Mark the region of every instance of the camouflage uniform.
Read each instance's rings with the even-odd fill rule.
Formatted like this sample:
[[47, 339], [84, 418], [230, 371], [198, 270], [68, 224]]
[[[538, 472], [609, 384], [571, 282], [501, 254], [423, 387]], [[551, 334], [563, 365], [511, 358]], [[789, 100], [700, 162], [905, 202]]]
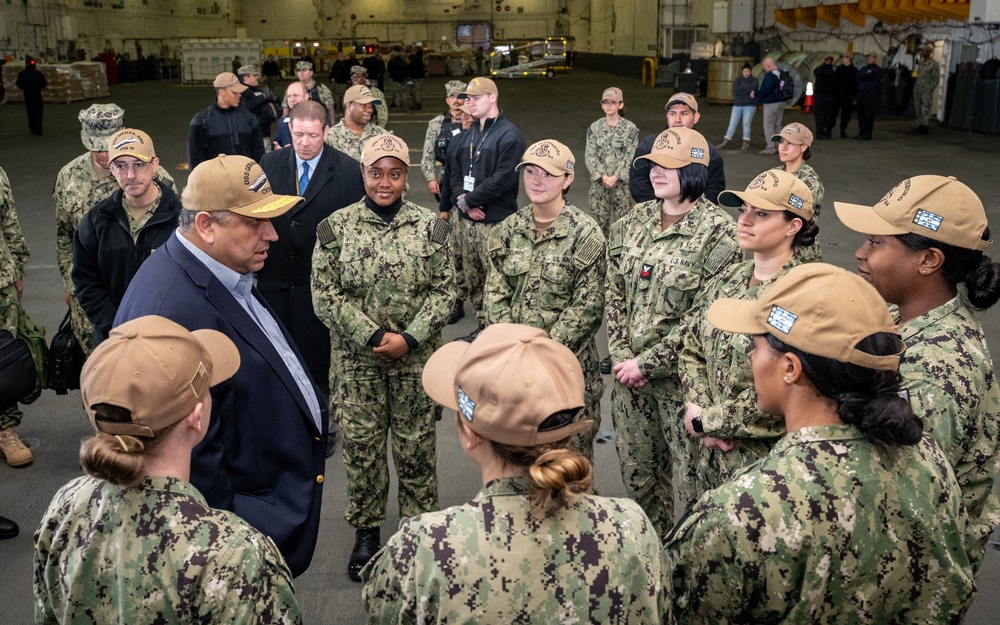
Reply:
[[1000, 504], [994, 491], [994, 483], [1000, 467], [1000, 393], [982, 326], [963, 301], [962, 296], [958, 296], [947, 303], [902, 325], [900, 331], [907, 348], [900, 363], [904, 384], [915, 413], [923, 418], [925, 431], [933, 436], [954, 468], [969, 516], [967, 539], [969, 558], [977, 570], [982, 560], [984, 547], [989, 536], [1000, 524]]
[[[331, 330], [331, 363], [340, 363], [331, 370], [331, 411], [337, 418], [343, 434], [343, 456], [347, 472], [349, 501], [344, 518], [356, 528], [377, 528], [384, 520], [389, 484], [386, 438], [392, 430], [393, 456], [399, 480], [400, 515], [410, 516], [438, 508], [435, 444], [436, 408], [424, 392], [421, 383], [421, 371], [428, 357], [441, 343], [441, 333], [455, 301], [454, 276], [447, 241], [447, 224], [428, 210], [406, 201], [389, 224], [368, 207], [364, 200], [336, 212], [318, 225], [318, 244], [313, 255], [312, 292], [317, 317]], [[379, 330], [409, 334], [419, 345], [400, 360], [388, 364], [374, 354], [369, 342]]]
[[452, 117], [450, 111], [443, 114], [438, 115], [431, 119], [426, 130], [422, 153], [421, 170], [427, 183], [439, 179], [436, 167], [438, 160], [435, 155], [435, 148], [445, 120], [449, 119], [451, 128], [457, 129], [456, 137], [462, 132], [461, 117]]
[[[609, 126], [603, 117], [591, 124], [586, 133], [585, 163], [590, 174], [591, 184], [589, 195], [591, 213], [603, 232], [607, 234], [612, 223], [629, 212], [634, 205], [628, 186], [628, 174], [639, 140], [637, 127], [629, 120], [621, 118], [615, 126]], [[618, 175], [618, 181], [614, 189], [607, 189], [601, 182], [602, 175]]]
[[493, 227], [488, 244], [490, 264], [484, 295], [484, 312], [488, 323], [519, 323], [543, 329], [555, 340], [567, 346], [578, 356], [585, 378], [586, 419], [594, 419], [592, 431], [574, 436], [574, 444], [588, 459], [593, 460], [593, 439], [601, 424], [600, 402], [604, 391], [595, 336], [603, 320], [606, 290], [606, 241], [595, 221], [568, 203], [554, 222], [540, 235], [535, 227], [531, 205], [526, 207]]
[[[71, 278], [73, 243], [74, 235], [83, 217], [94, 205], [110, 196], [119, 186], [109, 169], [100, 179], [91, 163], [91, 154], [87, 152], [72, 160], [59, 171], [53, 191], [53, 200], [56, 212], [57, 260], [62, 277], [65, 291], [73, 295], [76, 291]], [[71, 299], [71, 320], [74, 333], [85, 353], [89, 354], [95, 330], [74, 296]], [[153, 178], [174, 190], [174, 180], [161, 165]]]
[[708, 492], [664, 541], [675, 619], [687, 623], [726, 623], [779, 622], [794, 624], [835, 623], [960, 623], [976, 589], [962, 539], [967, 524], [959, 489], [947, 460], [929, 435], [914, 446], [902, 446], [894, 456], [867, 441], [853, 425], [806, 427], [779, 440], [770, 455], [718, 489]]
[[56, 493], [35, 536], [35, 569], [34, 574], [35, 620], [39, 623], [127, 623], [137, 625], [160, 623], [302, 623], [289, 571], [274, 543], [230, 511], [209, 508], [200, 492], [186, 481], [165, 477], [148, 477], [134, 489], [117, 486], [85, 475], [71, 481]]
[[[814, 203], [814, 221], [818, 222], [821, 210], [821, 206], [824, 196], [824, 187], [815, 169], [803, 161], [799, 169], [792, 174], [808, 186], [813, 195]], [[822, 262], [822, 251], [817, 237], [813, 245], [796, 249], [796, 254], [805, 262]], [[773, 168], [774, 169], [785, 171], [784, 164]]]
[[359, 136], [345, 126], [343, 119], [329, 129], [325, 142], [329, 145], [356, 160], [360, 160], [361, 153], [365, 142], [372, 137], [387, 133], [385, 129], [373, 122], [366, 125]]
[[456, 623], [616, 623], [651, 624], [662, 622], [667, 600], [663, 590], [662, 549], [652, 526], [640, 507], [630, 500], [583, 495], [572, 497], [566, 506], [548, 514], [532, 506], [527, 481], [522, 478], [501, 478], [487, 483], [472, 502], [402, 521], [400, 529], [362, 571], [364, 582], [362, 597], [371, 623], [451, 624]]
[[693, 209], [667, 228], [661, 231], [661, 200], [653, 200], [636, 205], [632, 212], [612, 225], [609, 246], [607, 314], [610, 356], [616, 364], [635, 358], [648, 381], [646, 387], [633, 389], [616, 382], [612, 394], [612, 411], [617, 435], [616, 442], [626, 492], [642, 506], [662, 537], [673, 524], [674, 506], [673, 473], [679, 469], [677, 463], [693, 454], [679, 448], [695, 444], [685, 432], [680, 414], [685, 402], [677, 368], [681, 324], [704, 282], [728, 266], [741, 260], [736, 224], [730, 216], [702, 196]]
[[913, 92], [917, 123], [921, 126], [927, 126], [933, 107], [933, 95], [939, 83], [940, 65], [932, 58], [920, 59], [917, 71], [917, 77]]
[[[4, 329], [17, 336], [19, 318], [22, 310], [17, 291], [16, 283], [24, 277], [29, 251], [21, 230], [9, 180], [4, 170], [0, 168], [0, 329]], [[16, 404], [0, 413], [0, 430], [19, 426], [23, 415]]]
[[693, 447], [694, 455], [680, 463], [689, 470], [677, 488], [685, 510], [693, 505], [702, 494], [726, 482], [738, 471], [767, 455], [777, 439], [785, 434], [784, 422], [758, 410], [750, 360], [753, 342], [751, 335], [720, 332], [709, 323], [706, 316], [708, 307], [719, 298], [755, 300], [777, 279], [803, 261], [794, 254], [777, 275], [768, 281], [751, 286], [749, 281], [753, 278], [754, 260], [728, 266], [701, 290], [681, 330], [682, 345], [679, 357], [679, 372], [688, 400], [702, 407], [701, 419], [706, 436], [731, 440], [736, 446], [727, 453], [697, 444]]

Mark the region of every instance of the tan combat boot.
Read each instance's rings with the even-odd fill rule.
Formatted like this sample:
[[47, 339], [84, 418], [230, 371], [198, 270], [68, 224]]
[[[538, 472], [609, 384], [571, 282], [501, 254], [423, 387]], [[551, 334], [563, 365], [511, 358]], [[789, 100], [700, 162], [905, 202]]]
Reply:
[[32, 453], [21, 441], [14, 427], [8, 427], [0, 431], [0, 451], [6, 458], [7, 464], [12, 467], [17, 467], [26, 465], [31, 463], [33, 459]]
[[750, 146], [750, 140], [744, 139], [742, 143], [741, 151], [745, 151], [749, 150]]
[[721, 143], [717, 144], [716, 143], [716, 148], [720, 150], [725, 149], [730, 143], [730, 139], [728, 138], [724, 138], [724, 139]]

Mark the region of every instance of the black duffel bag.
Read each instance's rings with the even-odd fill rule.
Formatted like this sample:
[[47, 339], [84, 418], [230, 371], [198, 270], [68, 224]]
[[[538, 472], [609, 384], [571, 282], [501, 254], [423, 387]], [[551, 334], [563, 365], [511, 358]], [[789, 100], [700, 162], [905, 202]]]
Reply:
[[25, 341], [14, 337], [8, 330], [0, 330], [0, 412], [11, 407], [34, 390], [37, 383], [37, 373], [31, 353]]
[[80, 375], [85, 359], [84, 353], [72, 331], [71, 322], [71, 314], [68, 310], [51, 342], [48, 355], [47, 379], [47, 388], [54, 390], [57, 395], [67, 394], [69, 390], [80, 389]]

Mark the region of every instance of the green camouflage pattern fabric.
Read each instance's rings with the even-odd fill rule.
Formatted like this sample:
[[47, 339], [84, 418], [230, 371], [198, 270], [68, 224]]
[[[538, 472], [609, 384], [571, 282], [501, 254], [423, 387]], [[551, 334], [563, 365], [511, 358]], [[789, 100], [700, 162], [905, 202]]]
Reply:
[[[4, 170], [0, 167], [0, 328], [9, 331], [13, 336], [18, 336], [18, 323], [22, 310], [16, 287], [17, 280], [23, 280], [29, 254], [29, 250], [20, 227], [12, 191], [8, 177]], [[0, 412], [0, 430], [18, 426], [24, 416], [16, 404]]]
[[[440, 176], [438, 175], [436, 166], [437, 162], [435, 156], [435, 145], [443, 124], [445, 117], [444, 113], [431, 118], [426, 131], [422, 150], [421, 169], [426, 182], [439, 180]], [[451, 118], [456, 124], [460, 124], [460, 118]], [[458, 130], [461, 131], [461, 126], [458, 126]]]
[[849, 425], [806, 427], [781, 439], [767, 457], [721, 487], [705, 494], [665, 540], [674, 616], [678, 622], [718, 625], [724, 623], [854, 624], [869, 623], [960, 623], [976, 589], [962, 539], [966, 522], [961, 496], [949, 463], [929, 435], [915, 445], [888, 452], [866, 441], [860, 430]]
[[[615, 126], [609, 126], [604, 117], [591, 124], [586, 133], [585, 163], [589, 172], [591, 184], [589, 194], [590, 212], [606, 235], [609, 231], [611, 223], [628, 213], [634, 205], [628, 186], [629, 169], [639, 142], [638, 128], [629, 120], [621, 117]], [[603, 175], [618, 175], [618, 181], [613, 189], [605, 188], [601, 181]]]
[[377, 104], [373, 102], [374, 112], [372, 123], [384, 128], [386, 127], [389, 118], [388, 107], [385, 94], [377, 85], [377, 83], [369, 80], [365, 83], [371, 92], [371, 96], [377, 100]]
[[[446, 238], [447, 226], [433, 213], [406, 200], [388, 225], [362, 201], [335, 212], [320, 224], [313, 259], [312, 290], [316, 315], [330, 330], [332, 362], [338, 365], [331, 368], [331, 410], [341, 427], [349, 500], [344, 516], [353, 527], [372, 528], [384, 522], [389, 480], [386, 447], [390, 431], [398, 477], [400, 514], [407, 516], [438, 509], [435, 443], [437, 409], [422, 389], [421, 374], [425, 361], [442, 342], [441, 333], [455, 301], [454, 274]], [[368, 341], [379, 330], [410, 334], [419, 346], [398, 361], [386, 363], [374, 355]]]
[[917, 123], [921, 126], [927, 126], [933, 109], [933, 96], [940, 80], [940, 64], [932, 58], [920, 60], [917, 70], [917, 76], [913, 92]]
[[[86, 152], [71, 161], [61, 169], [57, 176], [52, 196], [56, 214], [56, 229], [57, 261], [63, 281], [64, 291], [71, 294], [71, 322], [74, 334], [86, 354], [90, 353], [94, 331], [93, 327], [75, 297], [75, 288], [71, 278], [73, 242], [75, 233], [85, 214], [97, 203], [105, 199], [120, 188], [110, 170], [98, 179], [91, 163], [90, 153]], [[154, 175], [154, 179], [163, 183], [176, 191], [174, 180], [161, 165]]]
[[706, 285], [699, 295], [682, 328], [682, 346], [680, 352], [679, 371], [687, 400], [699, 405], [702, 409], [701, 418], [706, 436], [730, 440], [736, 446], [728, 452], [710, 449], [699, 443], [694, 448], [696, 454], [680, 463], [688, 468], [688, 472], [680, 482], [681, 501], [685, 509], [693, 505], [702, 494], [727, 482], [738, 471], [767, 455], [777, 440], [785, 434], [784, 421], [758, 410], [750, 359], [753, 345], [752, 335], [719, 331], [707, 321], [707, 310], [711, 304], [721, 298], [755, 301], [780, 277], [803, 262], [797, 255], [793, 255], [775, 276], [762, 283], [750, 285], [754, 271], [754, 260], [749, 260], [726, 268]]
[[662, 552], [656, 533], [639, 506], [632, 501], [577, 494], [566, 506], [550, 513], [532, 507], [525, 478], [502, 478], [489, 482], [470, 503], [403, 520], [399, 529], [363, 571], [362, 598], [371, 624], [545, 623], [550, 624], [654, 624], [662, 622], [667, 601], [664, 595]]
[[288, 568], [273, 542], [233, 513], [208, 507], [202, 495], [188, 482], [168, 477], [148, 477], [137, 487], [125, 488], [85, 475], [71, 481], [56, 493], [35, 535], [35, 569], [34, 574], [35, 620], [39, 623], [128, 623], [132, 625], [183, 623], [297, 624], [302, 622]]
[[410, 99], [409, 86], [403, 82], [398, 82], [390, 79], [385, 81], [386, 85], [386, 94], [389, 106], [396, 107], [402, 107], [405, 102]]
[[623, 479], [629, 496], [639, 502], [661, 534], [673, 525], [673, 477], [688, 470], [676, 464], [695, 452], [680, 449], [695, 444], [684, 430], [680, 415], [685, 400], [677, 366], [681, 344], [680, 327], [706, 281], [742, 258], [734, 219], [702, 196], [688, 213], [663, 231], [661, 227], [661, 200], [653, 200], [636, 205], [632, 212], [612, 225], [609, 245], [607, 313], [610, 357], [615, 364], [635, 358], [649, 383], [641, 389], [630, 389], [616, 382], [612, 394], [612, 413], [616, 430], [616, 442]]
[[[334, 95], [330, 88], [318, 81], [314, 80], [315, 85], [319, 96], [319, 103], [323, 105], [327, 110], [331, 119], [335, 119], [335, 110], [337, 104], [342, 104], [343, 100], [343, 93], [338, 101], [334, 97]], [[283, 97], [281, 105], [283, 109], [288, 109], [287, 94]], [[307, 95], [310, 89], [307, 88]]]
[[490, 264], [487, 250], [491, 233], [498, 224], [478, 222], [460, 217], [454, 209], [455, 227], [459, 232], [457, 236], [457, 243], [462, 246], [459, 253], [461, 259], [463, 271], [460, 278], [464, 283], [461, 290], [470, 302], [479, 323], [484, 325], [487, 323], [484, 305], [484, 296]]
[[325, 142], [332, 147], [359, 161], [365, 142], [372, 137], [387, 133], [385, 129], [373, 121], [365, 126], [360, 137], [345, 126], [343, 119], [329, 129]]
[[484, 295], [484, 309], [487, 322], [524, 324], [545, 330], [551, 338], [565, 345], [577, 355], [584, 373], [586, 406], [584, 418], [594, 420], [593, 430], [574, 436], [574, 446], [593, 461], [593, 439], [601, 423], [600, 401], [604, 391], [595, 336], [603, 320], [606, 290], [606, 241], [596, 222], [573, 205], [567, 203], [556, 219], [542, 234], [536, 229], [531, 206], [526, 206], [494, 227], [487, 245], [490, 264]]
[[1000, 524], [1000, 504], [994, 491], [995, 480], [1000, 469], [1000, 392], [983, 328], [960, 295], [947, 303], [903, 324], [899, 330], [907, 347], [900, 364], [905, 389], [916, 414], [922, 417], [925, 431], [933, 436], [954, 468], [969, 517], [967, 544], [970, 560], [977, 569], [981, 564], [985, 545], [990, 535]]
[[[804, 182], [813, 194], [814, 206], [814, 221], [818, 224], [825, 192], [823, 184], [814, 168], [804, 161], [799, 169], [791, 173], [799, 179]], [[796, 249], [796, 255], [800, 256], [803, 262], [822, 262], [822, 251], [820, 247], [819, 237], [811, 246]], [[782, 165], [772, 169], [785, 171], [785, 167]]]

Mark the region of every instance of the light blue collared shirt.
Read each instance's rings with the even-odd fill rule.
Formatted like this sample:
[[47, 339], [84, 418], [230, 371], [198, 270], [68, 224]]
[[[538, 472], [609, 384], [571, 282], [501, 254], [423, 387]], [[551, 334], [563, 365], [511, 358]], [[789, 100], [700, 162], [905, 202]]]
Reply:
[[316, 172], [316, 168], [325, 148], [325, 145], [316, 157], [307, 161], [302, 160], [297, 154], [295, 154], [296, 166], [296, 187], [297, 195], [303, 195], [303, 190], [298, 188], [298, 182], [301, 178], [303, 172], [302, 163], [309, 163], [309, 174], [310, 184]]
[[175, 235], [182, 245], [203, 264], [208, 268], [211, 272], [231, 294], [264, 333], [280, 356], [305, 399], [310, 411], [312, 419], [318, 429], [322, 432], [321, 413], [315, 390], [301, 362], [289, 345], [277, 321], [262, 303], [256, 300], [252, 293], [253, 281], [253, 273], [241, 274], [216, 260], [193, 244], [177, 230]]

